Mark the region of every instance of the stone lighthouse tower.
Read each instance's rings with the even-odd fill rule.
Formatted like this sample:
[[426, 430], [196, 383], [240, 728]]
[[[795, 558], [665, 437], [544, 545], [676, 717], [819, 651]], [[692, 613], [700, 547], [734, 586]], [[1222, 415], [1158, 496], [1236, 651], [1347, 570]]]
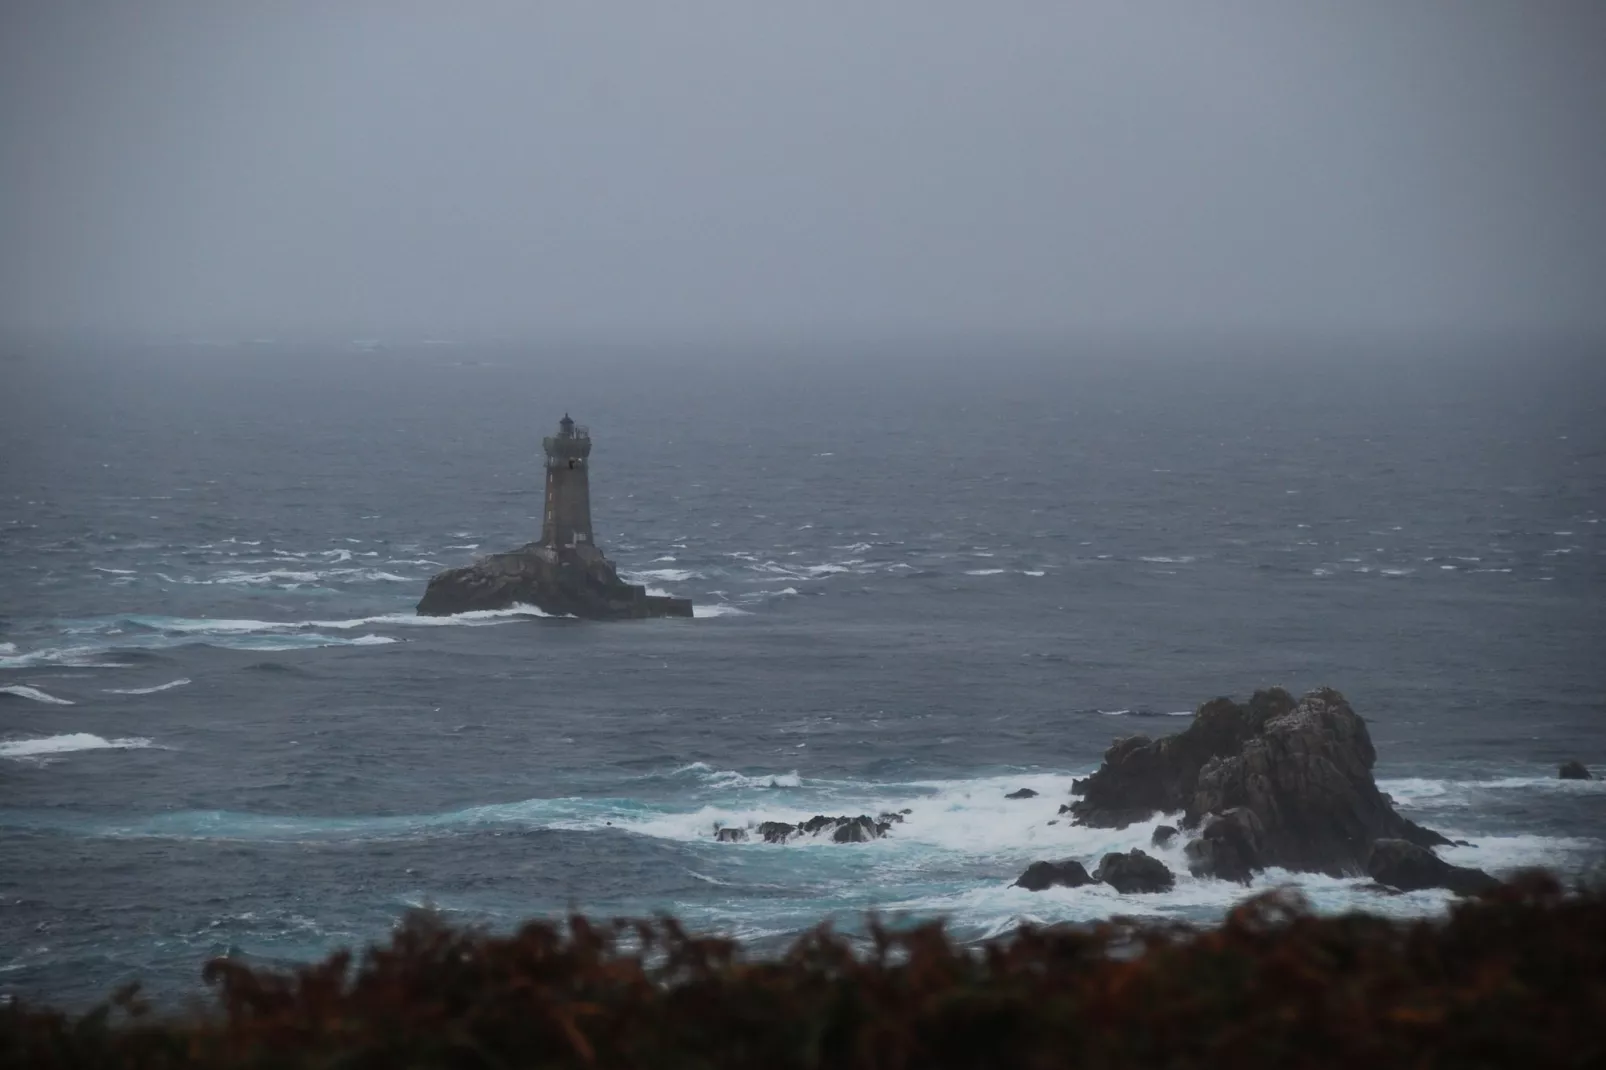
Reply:
[[534, 606], [547, 615], [610, 620], [695, 616], [690, 599], [649, 592], [644, 586], [626, 583], [595, 542], [590, 509], [589, 462], [592, 444], [588, 431], [564, 415], [557, 434], [543, 439], [546, 467], [544, 515], [540, 540], [510, 551], [486, 555], [465, 566], [446, 569], [432, 577], [416, 611], [427, 616]]
[[554, 550], [594, 544], [589, 497], [588, 461], [592, 445], [587, 427], [579, 426], [566, 414], [560, 422], [558, 435], [543, 438], [546, 461], [546, 490], [541, 545]]

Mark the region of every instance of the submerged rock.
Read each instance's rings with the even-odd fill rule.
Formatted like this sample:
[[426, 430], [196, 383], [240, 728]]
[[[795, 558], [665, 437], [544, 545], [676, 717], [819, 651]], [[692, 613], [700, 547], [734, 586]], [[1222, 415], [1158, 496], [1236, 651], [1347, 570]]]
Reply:
[[749, 837], [745, 829], [731, 827], [717, 828], [716, 839], [720, 842], [745, 842]]
[[1365, 724], [1337, 691], [1322, 688], [1296, 701], [1282, 688], [1258, 692], [1243, 706], [1223, 697], [1202, 705], [1188, 730], [1156, 740], [1141, 735], [1117, 740], [1086, 784], [1082, 798], [1069, 805], [1076, 823], [1098, 827], [1125, 827], [1157, 813], [1183, 811], [1185, 828], [1198, 828], [1208, 816], [1243, 807], [1257, 818], [1261, 828], [1257, 865], [1343, 876], [1364, 873], [1372, 843], [1381, 838], [1400, 838], [1424, 846], [1447, 845], [1447, 839], [1398, 815], [1371, 775], [1376, 756]]
[[1174, 885], [1174, 876], [1164, 864], [1141, 850], [1135, 848], [1125, 854], [1111, 853], [1104, 856], [1093, 875], [1094, 879], [1108, 884], [1123, 893], [1152, 893], [1170, 890]]
[[1575, 760], [1569, 760], [1560, 766], [1558, 773], [1559, 779], [1578, 780], [1589, 780], [1593, 778], [1589, 769], [1580, 762]]
[[1481, 870], [1454, 866], [1440, 859], [1428, 849], [1402, 839], [1380, 839], [1374, 843], [1368, 862], [1368, 872], [1378, 883], [1403, 891], [1437, 888], [1445, 888], [1460, 895], [1471, 895], [1499, 885], [1497, 880]]
[[1151, 835], [1151, 846], [1159, 848], [1168, 847], [1180, 833], [1177, 828], [1167, 825], [1161, 825], [1156, 827]]
[[1088, 884], [1097, 883], [1080, 862], [1075, 860], [1064, 860], [1057, 862], [1039, 861], [1031, 864], [1012, 886], [1032, 891], [1040, 891], [1053, 886], [1078, 887]]
[[1021, 788], [1014, 792], [1006, 794], [1005, 799], [1024, 799], [1036, 797], [1039, 793], [1033, 789], [1027, 788]]

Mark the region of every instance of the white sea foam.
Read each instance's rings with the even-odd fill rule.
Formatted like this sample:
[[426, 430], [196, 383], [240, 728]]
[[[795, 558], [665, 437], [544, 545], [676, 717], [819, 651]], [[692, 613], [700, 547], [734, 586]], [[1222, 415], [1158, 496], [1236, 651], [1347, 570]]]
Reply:
[[109, 574], [125, 576], [137, 574], [136, 570], [107, 568], [98, 566], [92, 566], [92, 571], [95, 571]]
[[966, 570], [965, 574], [972, 576], [989, 576], [1002, 574], [1007, 570], [1003, 569], [993, 568], [991, 569], [980, 569]]
[[109, 740], [89, 733], [71, 733], [48, 737], [0, 742], [0, 757], [17, 759], [42, 757], [87, 750], [104, 749], [137, 749], [151, 746], [151, 739], [134, 737]]
[[6, 694], [42, 703], [67, 706], [74, 705], [72, 701], [54, 696], [35, 688], [23, 685], [11, 685], [0, 688], [0, 694]]
[[188, 577], [173, 582], [189, 583], [203, 585], [216, 584], [250, 586], [262, 586], [286, 584], [317, 583], [331, 580], [342, 583], [387, 582], [416, 583], [417, 579], [374, 568], [363, 567], [316, 570], [300, 570], [276, 569], [260, 572], [229, 571], [207, 580], [198, 580]]
[[1172, 556], [1140, 556], [1139, 560], [1150, 563], [1163, 563], [1168, 564], [1191, 563], [1195, 561], [1196, 557], [1192, 555]]
[[0, 644], [0, 656], [14, 655], [18, 652], [15, 643], [4, 642]]
[[1589, 794], [1606, 793], [1606, 780], [1565, 780], [1551, 774], [1547, 776], [1509, 777], [1469, 780], [1458, 780], [1423, 778], [1397, 778], [1377, 781], [1379, 789], [1390, 795], [1399, 806], [1406, 808], [1441, 810], [1476, 806], [1479, 794], [1524, 791], [1564, 794]]
[[693, 616], [697, 618], [709, 618], [744, 615], [748, 615], [750, 611], [742, 609], [728, 603], [694, 603], [693, 608]]
[[190, 678], [180, 678], [169, 682], [151, 687], [119, 689], [115, 688], [103, 689], [106, 693], [129, 695], [145, 695], [158, 693], [191, 684]]
[[1043, 577], [1047, 573], [1043, 570], [1023, 570], [1022, 574], [1027, 576], [1036, 577]]
[[700, 577], [700, 573], [691, 570], [679, 569], [658, 569], [623, 573], [625, 577], [632, 583], [661, 582], [683, 582], [690, 579]]
[[50, 648], [26, 652], [0, 658], [0, 669], [30, 668], [45, 665], [54, 665], [77, 668], [125, 668], [127, 664], [112, 660], [109, 652], [101, 648], [89, 646], [74, 646], [63, 648]]

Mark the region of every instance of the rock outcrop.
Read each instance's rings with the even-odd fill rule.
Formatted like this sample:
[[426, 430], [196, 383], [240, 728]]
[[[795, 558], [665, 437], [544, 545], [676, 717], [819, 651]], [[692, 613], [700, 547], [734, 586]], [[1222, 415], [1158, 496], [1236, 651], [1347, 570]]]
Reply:
[[1021, 788], [1016, 791], [1006, 794], [1005, 798], [1013, 800], [1018, 799], [1024, 799], [1036, 797], [1039, 793], [1033, 789], [1027, 788]]
[[594, 545], [586, 544], [554, 549], [535, 542], [514, 551], [483, 556], [470, 565], [441, 571], [432, 578], [416, 611], [422, 615], [448, 615], [470, 611], [503, 609], [529, 604], [548, 614], [599, 620], [639, 619], [657, 617], [692, 617], [692, 602], [687, 599], [647, 594], [646, 588], [621, 581], [613, 564]]
[[1168, 891], [1174, 886], [1174, 876], [1164, 864], [1141, 850], [1135, 848], [1125, 854], [1111, 853], [1104, 856], [1093, 875], [1094, 879], [1110, 885], [1123, 893], [1150, 893]]
[[1180, 835], [1180, 831], [1175, 827], [1167, 825], [1160, 825], [1155, 828], [1151, 835], [1151, 846], [1159, 848], [1166, 848]]
[[1029, 891], [1040, 891], [1053, 886], [1078, 887], [1096, 882], [1078, 860], [1063, 860], [1058, 862], [1039, 861], [1031, 864], [1012, 886], [1024, 888]]
[[1497, 880], [1481, 870], [1454, 866], [1444, 861], [1425, 848], [1402, 839], [1379, 839], [1373, 845], [1366, 869], [1378, 884], [1403, 891], [1410, 891], [1431, 888], [1445, 888], [1460, 895], [1471, 895], [1499, 885]]
[[1186, 731], [1156, 740], [1140, 735], [1117, 740], [1069, 808], [1076, 824], [1120, 828], [1160, 813], [1182, 812], [1184, 828], [1199, 829], [1207, 817], [1243, 808], [1259, 821], [1258, 835], [1249, 836], [1247, 818], [1234, 819], [1235, 831], [1224, 829], [1197, 851], [1202, 866], [1234, 873], [1246, 847], [1258, 840], [1253, 867], [1272, 866], [1339, 876], [1364, 874], [1374, 841], [1396, 837], [1426, 847], [1449, 844], [1449, 840], [1396, 814], [1388, 797], [1378, 790], [1371, 772], [1376, 756], [1365, 724], [1337, 691], [1321, 688], [1296, 701], [1282, 688], [1258, 692], [1244, 705], [1222, 698], [1203, 704]]
[[1580, 762], [1575, 760], [1569, 760], [1560, 766], [1558, 773], [1559, 779], [1578, 780], [1589, 780], [1593, 778], [1589, 769]]
[[[784, 843], [792, 839], [807, 836], [817, 837], [827, 834], [832, 841], [838, 843], [851, 843], [866, 842], [886, 836], [893, 822], [887, 818], [900, 815], [885, 815], [879, 820], [868, 815], [860, 815], [856, 817], [817, 815], [797, 824], [775, 821], [761, 822], [756, 829], [757, 835], [767, 843]], [[724, 832], [735, 830], [721, 829], [716, 837], [724, 841]]]
[[1207, 815], [1203, 821], [1199, 837], [1186, 845], [1185, 850], [1190, 871], [1194, 876], [1215, 878], [1249, 884], [1254, 872], [1265, 867], [1261, 860], [1264, 829], [1254, 811], [1246, 807], [1235, 807], [1221, 813]]

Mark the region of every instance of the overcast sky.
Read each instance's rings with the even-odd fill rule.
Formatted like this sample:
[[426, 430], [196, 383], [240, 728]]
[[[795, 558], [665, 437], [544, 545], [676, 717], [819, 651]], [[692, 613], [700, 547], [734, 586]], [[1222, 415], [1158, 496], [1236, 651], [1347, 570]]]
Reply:
[[0, 331], [229, 335], [707, 337], [1278, 330], [1606, 330], [1606, 3], [1579, 1], [1094, 2], [600, 3], [83, 3], [5, 0], [0, 19]]

